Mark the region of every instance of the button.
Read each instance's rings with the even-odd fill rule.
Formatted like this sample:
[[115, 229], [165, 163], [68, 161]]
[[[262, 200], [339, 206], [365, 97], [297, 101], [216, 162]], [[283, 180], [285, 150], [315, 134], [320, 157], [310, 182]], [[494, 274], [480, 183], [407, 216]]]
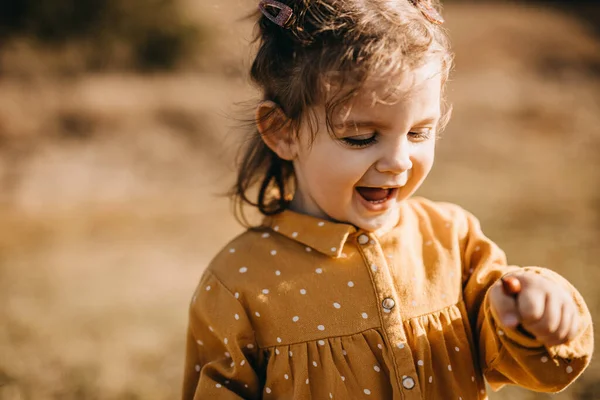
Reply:
[[409, 390], [413, 389], [415, 385], [415, 381], [410, 377], [407, 377], [403, 379], [402, 383], [404, 387], [405, 388]]
[[391, 310], [395, 305], [395, 301], [391, 298], [385, 298], [382, 303], [383, 308], [387, 310]]
[[358, 238], [358, 242], [362, 245], [366, 245], [369, 241], [369, 237], [367, 235], [363, 234], [361, 234]]

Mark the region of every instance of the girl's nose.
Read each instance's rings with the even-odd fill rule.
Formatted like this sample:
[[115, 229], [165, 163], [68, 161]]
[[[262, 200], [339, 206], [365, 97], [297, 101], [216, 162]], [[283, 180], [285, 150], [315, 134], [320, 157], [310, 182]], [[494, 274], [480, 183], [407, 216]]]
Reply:
[[410, 156], [409, 148], [410, 144], [406, 138], [397, 143], [393, 146], [390, 146], [384, 149], [384, 153], [378, 161], [375, 166], [378, 172], [394, 174], [400, 174], [411, 169], [413, 166]]

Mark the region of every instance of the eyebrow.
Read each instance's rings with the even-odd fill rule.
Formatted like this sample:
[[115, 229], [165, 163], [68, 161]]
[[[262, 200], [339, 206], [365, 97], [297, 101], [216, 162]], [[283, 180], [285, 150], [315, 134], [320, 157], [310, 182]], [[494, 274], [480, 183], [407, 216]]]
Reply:
[[[341, 123], [334, 124], [334, 128], [339, 129], [350, 127], [362, 128], [367, 127], [374, 127], [387, 128], [389, 125], [375, 121], [371, 121], [367, 120], [363, 121], [357, 120], [349, 120]], [[433, 123], [439, 121], [440, 115], [434, 115], [424, 118], [414, 125], [416, 126]]]

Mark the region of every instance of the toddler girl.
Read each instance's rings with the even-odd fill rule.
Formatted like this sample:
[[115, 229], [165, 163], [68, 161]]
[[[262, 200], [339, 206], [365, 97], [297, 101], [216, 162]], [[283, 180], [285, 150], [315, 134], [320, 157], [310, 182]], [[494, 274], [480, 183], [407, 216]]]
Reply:
[[[263, 0], [258, 4], [259, 49], [251, 69], [252, 80], [262, 88], [264, 99], [256, 109], [256, 130], [243, 154], [233, 195], [238, 205], [251, 204], [264, 215], [263, 223], [232, 240], [214, 259], [204, 273], [190, 305], [183, 399], [486, 399], [484, 377], [495, 391], [509, 383], [537, 391], [558, 392], [575, 380], [588, 365], [593, 349], [592, 317], [579, 293], [562, 277], [545, 268], [508, 266], [504, 253], [482, 233], [477, 218], [458, 206], [410, 196], [418, 189], [432, 168], [436, 140], [450, 114], [443, 101], [443, 90], [453, 60], [438, 11], [429, 2], [399, 0]], [[501, 278], [511, 276], [517, 291], [504, 292]]]

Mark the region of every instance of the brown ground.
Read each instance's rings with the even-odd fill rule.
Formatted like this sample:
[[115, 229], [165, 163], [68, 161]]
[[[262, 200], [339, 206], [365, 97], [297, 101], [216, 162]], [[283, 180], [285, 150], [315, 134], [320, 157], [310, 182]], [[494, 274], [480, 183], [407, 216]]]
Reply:
[[[0, 354], [0, 399], [173, 399], [179, 395], [187, 304], [204, 266], [225, 242], [240, 229], [228, 212], [229, 204], [216, 196], [232, 180], [232, 150], [239, 134], [225, 115], [237, 113], [232, 103], [255, 97], [243, 74], [248, 65], [250, 24], [216, 25], [230, 3], [236, 10], [247, 1], [225, 0], [209, 3], [189, 0], [190, 13], [214, 28], [210, 43], [213, 53], [199, 58], [195, 68], [175, 74], [148, 76], [110, 73], [63, 78], [23, 69], [32, 54], [15, 53], [4, 62], [14, 67], [0, 82]], [[485, 231], [505, 249], [512, 263], [542, 265], [558, 270], [580, 288], [596, 318], [600, 317], [600, 261], [600, 41], [580, 23], [556, 12], [478, 3], [447, 6], [446, 15], [457, 53], [457, 68], [448, 94], [455, 107], [454, 117], [439, 147], [437, 166], [419, 194], [458, 203], [480, 216]], [[556, 399], [600, 399], [600, 365], [593, 364], [581, 379]], [[492, 399], [544, 399], [549, 397], [511, 389], [492, 395]]]

